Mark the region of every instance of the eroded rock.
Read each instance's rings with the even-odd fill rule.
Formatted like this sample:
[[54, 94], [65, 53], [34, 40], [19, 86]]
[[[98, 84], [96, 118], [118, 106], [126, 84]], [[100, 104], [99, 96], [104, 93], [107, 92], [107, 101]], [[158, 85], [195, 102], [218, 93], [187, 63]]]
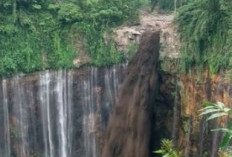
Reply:
[[114, 40], [116, 44], [117, 50], [122, 51], [128, 56], [128, 54], [127, 54], [130, 50], [130, 46], [133, 44], [139, 44], [141, 36], [145, 31], [160, 31], [160, 59], [164, 59], [166, 57], [175, 59], [180, 57], [179, 48], [180, 50], [180, 44], [178, 39], [178, 35], [176, 30], [176, 26], [173, 23], [174, 18], [174, 14], [165, 15], [165, 14], [152, 13], [148, 13], [144, 11], [140, 11], [140, 21], [139, 25], [131, 26], [125, 26], [119, 27], [114, 30]]

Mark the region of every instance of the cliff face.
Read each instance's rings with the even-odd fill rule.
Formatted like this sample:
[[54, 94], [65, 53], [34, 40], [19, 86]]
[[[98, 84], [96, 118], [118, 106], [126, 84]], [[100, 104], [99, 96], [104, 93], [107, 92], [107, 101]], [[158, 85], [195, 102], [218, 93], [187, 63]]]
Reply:
[[173, 15], [148, 14], [145, 12], [140, 12], [140, 22], [138, 25], [129, 27], [120, 27], [115, 30], [115, 40], [116, 44], [120, 50], [129, 51], [131, 43], [138, 44], [141, 39], [141, 35], [144, 31], [151, 30], [158, 30], [161, 32], [160, 37], [160, 55], [159, 59], [160, 63], [159, 71], [158, 90], [155, 107], [152, 112], [152, 138], [151, 151], [159, 148], [159, 141], [163, 138], [167, 138], [172, 139], [178, 148], [183, 152], [184, 156], [200, 157], [207, 156], [217, 156], [218, 145], [221, 137], [221, 133], [214, 133], [209, 130], [216, 128], [220, 125], [226, 125], [226, 119], [220, 119], [219, 122], [214, 121], [206, 122], [206, 117], [199, 116], [200, 112], [198, 111], [203, 108], [203, 103], [207, 101], [212, 102], [221, 101], [230, 107], [231, 101], [231, 83], [230, 78], [231, 74], [228, 72], [222, 71], [218, 74], [210, 75], [206, 67], [203, 73], [193, 71], [189, 74], [180, 74], [178, 70], [178, 63], [177, 61], [180, 56], [179, 48], [180, 44], [178, 40], [178, 35], [174, 24], [173, 23]]
[[119, 27], [114, 29], [114, 39], [117, 49], [126, 53], [126, 56], [129, 55], [131, 47], [133, 47], [133, 45], [139, 45], [142, 34], [147, 31], [160, 31], [160, 59], [169, 58], [175, 59], [180, 57], [179, 49], [180, 45], [178, 38], [178, 33], [177, 35], [176, 27], [173, 23], [174, 18], [174, 14], [160, 14], [153, 12], [155, 13], [148, 13], [145, 11], [141, 11], [140, 14], [139, 19], [140, 19], [138, 24], [133, 26], [125, 26]]
[[120, 94], [115, 107], [108, 126], [103, 152], [103, 157], [148, 157], [150, 153], [149, 150], [151, 123], [151, 110], [152, 98], [154, 101], [155, 95], [155, 90], [157, 86], [157, 79], [158, 75], [157, 70], [157, 64], [159, 53], [159, 42], [160, 38], [159, 33], [150, 32], [146, 32], [142, 36], [138, 51], [134, 58], [129, 63], [126, 76], [120, 90]]
[[[130, 44], [141, 42], [137, 55], [132, 59], [125, 75], [126, 64], [113, 66], [108, 68], [85, 67], [74, 70], [47, 71], [26, 75], [19, 75], [9, 78], [0, 78], [0, 157], [77, 157], [117, 157], [142, 157], [155, 156], [151, 152], [159, 148], [159, 143], [162, 138], [172, 139], [176, 145], [183, 153], [185, 157], [202, 157], [207, 156], [216, 157], [219, 141], [221, 137], [221, 133], [212, 133], [210, 129], [227, 124], [225, 118], [218, 121], [205, 122], [206, 117], [199, 116], [199, 111], [202, 107], [203, 102], [208, 101], [213, 102], [220, 101], [230, 106], [231, 102], [232, 90], [231, 74], [223, 71], [216, 75], [210, 75], [206, 68], [204, 73], [191, 72], [191, 74], [179, 74], [175, 71], [176, 61], [180, 55], [179, 50], [178, 36], [175, 31], [175, 27], [172, 23], [173, 15], [148, 15], [142, 12], [141, 17], [141, 22], [138, 26], [116, 28], [115, 33], [115, 42], [120, 50], [128, 51]], [[147, 33], [141, 38], [142, 33], [149, 30], [160, 31], [160, 42], [158, 33]], [[161, 63], [157, 71], [157, 61], [158, 57]], [[160, 46], [160, 57], [157, 56]], [[124, 84], [120, 84], [125, 76]], [[117, 99], [117, 105], [113, 107]], [[112, 113], [111, 120], [108, 119]], [[157, 87], [157, 93], [154, 92]], [[119, 93], [120, 86], [122, 87]]]
[[[207, 117], [205, 116], [200, 116], [200, 109], [202, 109], [207, 102], [214, 102], [221, 101], [229, 107], [231, 103], [232, 89], [230, 75], [227, 71], [222, 71], [218, 74], [209, 74], [207, 69], [201, 74], [192, 71], [191, 74], [175, 74], [170, 71], [160, 71], [159, 88], [157, 98], [158, 107], [153, 113], [153, 132], [152, 136], [153, 144], [153, 151], [159, 147], [157, 141], [165, 137], [166, 138], [172, 139], [177, 149], [181, 150], [185, 157], [189, 156], [192, 157], [205, 157], [203, 156], [217, 157], [218, 147], [223, 133], [217, 132], [213, 132], [210, 130], [217, 128], [227, 126], [227, 120], [224, 118], [217, 120], [206, 121]], [[157, 135], [163, 136], [160, 139]]]
[[[217, 132], [213, 132], [210, 130], [216, 128], [226, 126], [226, 119], [222, 118], [218, 121], [214, 120], [212, 121], [206, 122], [206, 117], [199, 116], [200, 112], [198, 111], [203, 108], [204, 102], [215, 102], [219, 101], [225, 103], [229, 107], [231, 103], [232, 90], [231, 82], [228, 76], [225, 71], [218, 74], [210, 75], [207, 70], [202, 74], [194, 73], [187, 75], [179, 75], [180, 94], [181, 100], [180, 124], [180, 128], [178, 132], [179, 136], [177, 143], [182, 150], [184, 150], [185, 154], [189, 154], [191, 156], [196, 156], [201, 157], [205, 155], [209, 156], [214, 157], [218, 156], [217, 153], [220, 141], [222, 134]], [[186, 145], [188, 146], [186, 149]]]

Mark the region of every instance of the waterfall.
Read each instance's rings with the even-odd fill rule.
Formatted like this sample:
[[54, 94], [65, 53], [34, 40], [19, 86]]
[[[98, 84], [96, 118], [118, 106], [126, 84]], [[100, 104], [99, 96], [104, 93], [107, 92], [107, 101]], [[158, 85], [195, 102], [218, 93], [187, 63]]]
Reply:
[[0, 131], [4, 133], [0, 135], [0, 157], [30, 157], [34, 156], [49, 157], [99, 157], [101, 153], [102, 141], [107, 122], [118, 93], [118, 90], [123, 77], [123, 72], [126, 68], [126, 64], [117, 65], [107, 68], [86, 67], [78, 70], [62, 70], [56, 71], [48, 70], [29, 75], [17, 75], [11, 78], [4, 79], [0, 80], [0, 113]]
[[94, 93], [93, 88], [96, 84], [97, 80], [97, 69], [95, 68], [90, 68], [91, 74], [90, 72], [90, 76], [88, 76], [86, 80], [83, 80], [83, 90], [82, 90], [84, 94], [83, 100], [84, 104], [82, 110], [83, 108], [83, 115], [84, 113], [83, 121], [83, 125], [84, 143], [84, 156], [96, 157], [97, 156], [96, 139], [95, 134], [96, 130], [95, 124], [94, 105]]
[[[218, 131], [216, 131], [212, 133], [212, 144], [211, 157], [216, 157], [217, 155], [218, 150], [219, 146], [220, 137], [221, 133]], [[224, 79], [222, 77], [220, 80], [219, 78], [218, 84], [216, 90], [216, 96], [220, 96], [221, 94], [222, 92], [223, 94], [223, 83]], [[214, 129], [219, 128], [218, 120], [216, 119], [213, 120], [213, 125], [212, 125]]]
[[2, 148], [0, 148], [0, 155], [2, 156], [6, 156], [6, 157], [11, 155], [10, 140], [10, 135], [9, 116], [8, 101], [8, 97], [6, 84], [6, 80], [4, 80], [6, 79], [2, 80], [2, 94], [3, 100], [2, 104], [3, 110], [3, 118], [2, 116], [3, 124], [2, 122], [3, 130], [2, 134], [3, 136], [3, 141], [2, 139], [3, 143]]
[[50, 91], [50, 81], [51, 83], [49, 71], [44, 72], [46, 73], [41, 73], [40, 76], [40, 95], [42, 118], [43, 133], [44, 139], [43, 137], [44, 143], [44, 149], [45, 149], [44, 153], [44, 157], [54, 157], [54, 152], [53, 135], [51, 122], [50, 109], [50, 99], [49, 95]]
[[27, 105], [23, 105], [27, 103], [25, 94], [26, 92], [20, 81], [20, 76], [15, 76], [13, 79], [13, 106], [14, 104], [13, 111], [15, 113], [13, 113], [17, 118], [19, 120], [16, 124], [16, 128], [15, 129], [17, 138], [19, 138], [17, 145], [18, 148], [17, 148], [20, 153], [20, 156], [22, 157], [26, 157], [30, 154], [27, 153], [29, 153], [27, 148], [28, 148], [28, 109]]
[[64, 72], [60, 70], [57, 75], [57, 82], [56, 86], [57, 98], [57, 102], [58, 118], [58, 127], [59, 133], [58, 131], [59, 139], [59, 153], [60, 157], [67, 157], [68, 154], [67, 149], [67, 142], [68, 144], [67, 137], [68, 137], [67, 130], [68, 129], [73, 126], [68, 126], [67, 117], [67, 106], [71, 105], [67, 103], [67, 94], [66, 77], [65, 72]]
[[[71, 157], [72, 131], [72, 111], [71, 113], [73, 103], [72, 98], [72, 89], [73, 79], [71, 73], [64, 70], [60, 70], [52, 76], [50, 76], [50, 72], [48, 71], [40, 74], [40, 95], [42, 118], [44, 149], [44, 157], [53, 157], [57, 156], [62, 157]], [[54, 114], [51, 110], [54, 110], [58, 113]], [[58, 148], [57, 146], [56, 141], [58, 141]], [[54, 84], [53, 80], [55, 82], [55, 86]]]
[[[102, 124], [106, 125], [107, 122], [105, 122], [109, 117], [109, 115], [118, 95], [119, 85], [121, 81], [118, 76], [120, 75], [121, 71], [118, 66], [113, 66], [113, 68], [106, 68], [104, 71], [103, 85], [104, 89], [101, 89], [100, 84], [99, 75], [101, 75], [97, 68], [91, 67], [89, 69], [89, 75], [81, 81], [82, 87], [81, 91], [83, 92], [83, 96], [81, 100], [82, 107], [83, 113], [83, 118], [82, 125], [83, 123], [84, 146], [84, 157], [100, 157], [99, 147], [97, 144], [97, 135], [99, 122]], [[126, 70], [126, 64], [121, 66], [122, 70]], [[100, 100], [102, 96], [103, 101], [101, 103]], [[97, 110], [101, 114], [97, 114]]]

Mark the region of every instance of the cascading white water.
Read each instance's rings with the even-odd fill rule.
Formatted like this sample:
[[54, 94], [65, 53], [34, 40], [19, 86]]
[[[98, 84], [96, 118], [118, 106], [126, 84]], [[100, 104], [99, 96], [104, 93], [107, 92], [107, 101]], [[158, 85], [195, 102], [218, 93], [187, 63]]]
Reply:
[[28, 136], [27, 138], [28, 132], [28, 115], [27, 106], [23, 104], [26, 103], [25, 94], [24, 96], [25, 92], [24, 89], [20, 82], [19, 77], [21, 76], [15, 76], [13, 79], [13, 99], [14, 107], [13, 111], [15, 115], [19, 120], [18, 124], [18, 128], [15, 129], [17, 133], [18, 132], [17, 138], [20, 138], [18, 145], [17, 143], [18, 148], [17, 148], [20, 153], [21, 156], [23, 157], [27, 157], [29, 152], [28, 151]]
[[[104, 123], [105, 118], [110, 117], [105, 114], [111, 112], [111, 109], [116, 100], [118, 93], [120, 83], [119, 76], [120, 72], [121, 74], [120, 68], [119, 68], [115, 66], [113, 68], [105, 69], [104, 74], [104, 90], [100, 88], [98, 83], [99, 83], [98, 77], [99, 77], [98, 69], [93, 67], [90, 68], [90, 74], [86, 79], [82, 80], [83, 87], [82, 88], [83, 93], [82, 104], [85, 104], [82, 106], [84, 118], [83, 119], [83, 124], [84, 146], [84, 151], [85, 157], [98, 157], [100, 152], [99, 151], [99, 146], [97, 146], [96, 139], [97, 141], [96, 133], [98, 128], [99, 122]], [[102, 105], [104, 109], [102, 117], [100, 117], [96, 113], [96, 111], [101, 110], [98, 108], [102, 107]], [[99, 100], [101, 96], [102, 94], [104, 98], [103, 104], [99, 104]], [[122, 69], [124, 70], [126, 69], [126, 65], [122, 65]]]
[[[211, 157], [216, 157], [217, 155], [218, 150], [219, 146], [219, 144], [220, 132], [218, 131], [216, 131], [212, 133], [212, 146]], [[222, 90], [223, 92], [223, 84], [224, 80], [225, 79], [221, 78], [218, 83], [216, 93], [217, 96], [221, 95], [220, 94]], [[213, 128], [217, 128], [219, 127], [217, 119], [213, 120]]]
[[67, 124], [65, 130], [66, 128], [67, 135], [66, 133], [67, 143], [67, 157], [71, 157], [72, 155], [72, 141], [74, 140], [73, 137], [73, 128], [72, 117], [73, 111], [72, 113], [73, 105], [73, 78], [72, 71], [68, 71], [66, 75], [67, 79], [66, 77], [67, 83], [66, 82], [67, 86], [67, 104], [69, 105], [66, 105], [67, 111]]
[[2, 87], [3, 103], [3, 123], [4, 131], [3, 136], [4, 134], [4, 140], [3, 151], [2, 155], [8, 157], [8, 156], [10, 157], [11, 156], [10, 139], [10, 133], [9, 118], [8, 101], [8, 97], [6, 84], [6, 80], [3, 80], [2, 83]]
[[67, 143], [66, 138], [67, 132], [66, 134], [67, 116], [67, 110], [66, 106], [69, 104], [67, 104], [66, 95], [66, 80], [63, 75], [63, 71], [59, 71], [57, 77], [57, 83], [56, 87], [57, 93], [57, 101], [58, 119], [58, 127], [59, 133], [58, 131], [59, 139], [59, 153], [61, 157], [67, 157], [67, 147], [66, 149]]
[[[114, 97], [115, 99], [114, 95], [115, 97], [114, 93], [116, 92], [112, 91], [111, 90], [110, 83], [110, 79], [112, 75], [113, 72], [113, 74], [115, 73], [115, 69], [113, 67], [113, 71], [111, 71], [107, 69], [104, 77], [106, 90], [107, 91], [106, 94], [107, 94], [106, 98], [108, 98], [107, 104], [106, 104], [108, 108], [111, 107], [111, 104], [109, 103], [113, 102]], [[113, 78], [113, 83], [116, 84], [116, 82]], [[114, 89], [116, 89], [115, 87]]]
[[51, 122], [50, 107], [50, 95], [49, 97], [50, 89], [50, 84], [51, 80], [50, 76], [49, 71], [47, 71], [45, 72], [40, 74], [40, 96], [42, 117], [43, 129], [43, 133], [44, 139], [43, 137], [44, 143], [44, 157], [54, 157], [54, 150], [53, 135]]
[[84, 152], [85, 156], [96, 157], [97, 155], [96, 140], [95, 133], [96, 129], [95, 125], [94, 106], [94, 91], [93, 87], [96, 85], [97, 73], [97, 69], [95, 68], [90, 68], [91, 74], [90, 72], [90, 76], [88, 76], [86, 80], [83, 80], [83, 90], [82, 90], [84, 94], [83, 100], [83, 104], [84, 104], [82, 108], [84, 117], [83, 118], [83, 126], [84, 144]]
[[[49, 71], [40, 74], [40, 95], [43, 129], [44, 153], [44, 157], [70, 157], [71, 153], [72, 129], [72, 111], [71, 113], [72, 107], [72, 77], [71, 72], [68, 72], [61, 70], [51, 77]], [[51, 110], [57, 111], [57, 114], [54, 114]], [[51, 83], [55, 80], [55, 84]], [[55, 144], [57, 140], [59, 144]], [[55, 102], [55, 105], [51, 104]], [[58, 147], [55, 146], [58, 145]]]
[[[99, 69], [92, 67], [87, 68], [79, 72], [73, 71], [61, 70], [56, 72], [48, 70], [31, 76], [19, 75], [5, 80], [1, 80], [0, 93], [0, 98], [4, 98], [0, 102], [0, 112], [5, 113], [0, 116], [0, 124], [3, 124], [4, 138], [0, 136], [0, 140], [4, 139], [4, 142], [0, 141], [0, 157], [7, 157], [30, 157], [34, 156], [49, 157], [100, 157], [100, 147], [98, 144], [99, 133], [104, 130], [118, 91], [119, 85], [122, 80], [123, 72], [126, 68], [125, 64], [109, 68]], [[1, 125], [0, 130], [2, 130]]]

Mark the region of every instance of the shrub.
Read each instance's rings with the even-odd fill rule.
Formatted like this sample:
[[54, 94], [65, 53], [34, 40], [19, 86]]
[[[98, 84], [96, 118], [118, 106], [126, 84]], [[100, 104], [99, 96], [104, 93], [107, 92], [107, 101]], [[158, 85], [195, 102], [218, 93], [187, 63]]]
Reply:
[[165, 139], [164, 138], [161, 142], [161, 149], [160, 149], [156, 151], [154, 151], [154, 153], [159, 154], [160, 154], [164, 157], [182, 157], [182, 156], [181, 152], [178, 151], [174, 149], [174, 146], [171, 140]]
[[67, 3], [61, 3], [60, 8], [58, 12], [58, 19], [64, 22], [70, 23], [68, 22], [80, 21], [83, 17], [82, 12], [80, 10], [79, 6], [76, 5], [76, 4], [69, 2]]
[[209, 65], [210, 71], [213, 73], [218, 72], [219, 69], [226, 68], [230, 68], [228, 67], [230, 60], [229, 60], [232, 56], [232, 50], [228, 40], [231, 38], [229, 33], [231, 28], [229, 24], [230, 24], [232, 15], [230, 9], [232, 5], [225, 1], [219, 0], [197, 0], [179, 9], [179, 12], [176, 21], [179, 27], [178, 28], [182, 45], [181, 53], [182, 55], [182, 61], [181, 61], [184, 72], [188, 72], [189, 68], [196, 67], [199, 69], [203, 69], [205, 65]]

